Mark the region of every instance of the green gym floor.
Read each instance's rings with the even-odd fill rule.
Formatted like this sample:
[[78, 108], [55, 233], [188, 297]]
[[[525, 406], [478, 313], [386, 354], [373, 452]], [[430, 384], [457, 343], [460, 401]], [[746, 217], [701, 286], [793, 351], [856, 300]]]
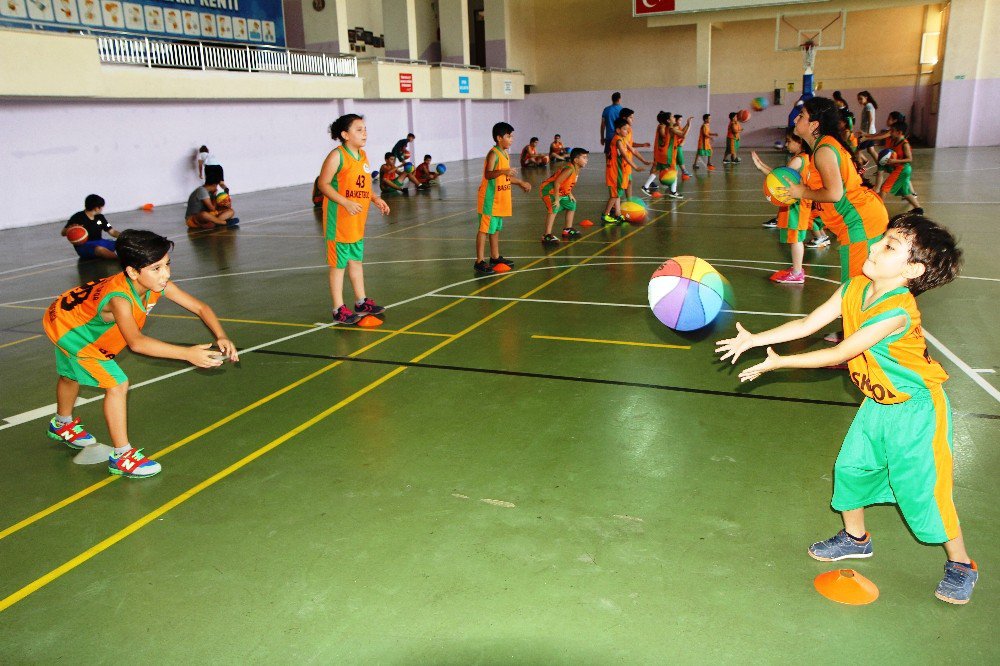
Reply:
[[[996, 216], [1000, 178], [1000, 148], [917, 151], [914, 183], [929, 216], [956, 231], [967, 258], [962, 279], [919, 298], [933, 353], [951, 375], [957, 503], [970, 552], [983, 572], [970, 605], [957, 608], [934, 599], [945, 553], [915, 541], [893, 506], [868, 511], [877, 556], [847, 563], [878, 584], [882, 596], [870, 606], [839, 606], [815, 592], [813, 578], [837, 566], [809, 559], [805, 548], [841, 528], [829, 505], [833, 461], [861, 398], [842, 370], [780, 372], [741, 386], [735, 369], [714, 359], [714, 340], [731, 335], [736, 319], [752, 330], [772, 327], [823, 302], [839, 282], [836, 247], [808, 252], [805, 286], [772, 285], [767, 274], [787, 265], [785, 251], [760, 223], [772, 214], [750, 160], [683, 183], [684, 202], [657, 200], [644, 226], [586, 228], [576, 242], [541, 247], [543, 208], [536, 193], [515, 193], [514, 212], [502, 234], [502, 253], [518, 260], [517, 271], [479, 279], [471, 271], [480, 160], [453, 165], [433, 191], [390, 200], [392, 215], [368, 219], [365, 272], [369, 294], [389, 307], [381, 329], [331, 327], [325, 248], [306, 187], [234, 195], [240, 229], [185, 234], [180, 204], [109, 217], [116, 228], [151, 228], [176, 240], [172, 269], [178, 284], [212, 305], [242, 352], [241, 363], [210, 371], [124, 352], [119, 358], [132, 383], [129, 408], [131, 441], [163, 464], [163, 473], [144, 481], [110, 477], [103, 465], [83, 466], [43, 432], [54, 407], [55, 362], [39, 318], [60, 291], [118, 270], [114, 262], [77, 263], [56, 224], [6, 231], [0, 266], [0, 663], [231, 663], [538, 664], [819, 662], [852, 655], [868, 663], [996, 663], [1000, 549], [996, 512], [1000, 401]], [[645, 303], [648, 277], [666, 258], [683, 253], [706, 258], [732, 282], [736, 308], [696, 335], [680, 335], [659, 324]], [[184, 345], [211, 341], [203, 325], [165, 300], [145, 326], [149, 335]], [[579, 217], [597, 220], [603, 207], [603, 164], [597, 154], [578, 183]], [[100, 441], [108, 441], [98, 392], [84, 388], [77, 414]], [[785, 349], [819, 348], [821, 335]], [[763, 354], [754, 349], [737, 368]]]

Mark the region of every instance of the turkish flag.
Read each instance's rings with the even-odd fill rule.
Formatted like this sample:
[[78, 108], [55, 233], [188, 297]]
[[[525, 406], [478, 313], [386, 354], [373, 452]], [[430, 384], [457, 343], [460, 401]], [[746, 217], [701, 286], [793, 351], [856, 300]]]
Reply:
[[675, 9], [675, 0], [633, 0], [634, 6], [634, 15], [639, 16], [674, 11]]

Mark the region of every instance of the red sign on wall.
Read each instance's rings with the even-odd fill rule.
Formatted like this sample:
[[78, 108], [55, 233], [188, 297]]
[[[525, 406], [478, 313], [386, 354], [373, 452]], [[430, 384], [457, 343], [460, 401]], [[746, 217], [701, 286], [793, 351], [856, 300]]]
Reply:
[[413, 77], [412, 73], [400, 72], [399, 75], [399, 89], [401, 93], [413, 93]]
[[654, 14], [665, 12], [670, 12], [675, 10], [675, 0], [633, 0], [634, 8], [634, 16]]

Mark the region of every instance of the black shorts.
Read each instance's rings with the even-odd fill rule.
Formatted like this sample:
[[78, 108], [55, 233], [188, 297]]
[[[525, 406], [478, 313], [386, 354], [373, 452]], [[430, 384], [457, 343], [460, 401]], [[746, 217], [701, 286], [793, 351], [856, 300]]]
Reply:
[[223, 167], [220, 165], [204, 165], [204, 174], [206, 183], [215, 182], [215, 183], [224, 181], [224, 176]]
[[867, 150], [875, 145], [875, 141], [869, 140], [860, 143], [858, 147], [859, 150]]

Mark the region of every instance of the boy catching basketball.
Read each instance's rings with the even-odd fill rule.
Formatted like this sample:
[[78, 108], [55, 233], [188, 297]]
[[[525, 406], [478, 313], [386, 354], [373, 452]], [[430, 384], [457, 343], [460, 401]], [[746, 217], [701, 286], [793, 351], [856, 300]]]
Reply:
[[[767, 346], [767, 359], [740, 372], [740, 381], [751, 381], [766, 372], [782, 368], [819, 368], [847, 362], [851, 380], [866, 396], [836, 458], [832, 507], [842, 514], [844, 528], [831, 538], [813, 544], [807, 551], [812, 558], [826, 562], [873, 556], [873, 543], [864, 523], [864, 507], [874, 504], [895, 503], [914, 535], [924, 543], [943, 544], [947, 557], [944, 576], [934, 593], [941, 600], [955, 604], [968, 603], [980, 572], [967, 553], [952, 495], [953, 481], [952, 433], [949, 403], [941, 385], [949, 376], [928, 353], [914, 296], [955, 279], [962, 256], [950, 232], [920, 215], [906, 214], [893, 217], [883, 238], [871, 246], [862, 274], [851, 278], [825, 303], [804, 318], [754, 335], [737, 323], [738, 336], [717, 342], [717, 352], [734, 363], [748, 348]], [[843, 320], [845, 339], [835, 347], [780, 357], [768, 345], [800, 339], [813, 334], [840, 316]]]
[[[501, 264], [500, 273], [513, 267], [513, 262], [503, 257], [499, 250], [499, 233], [503, 227], [503, 218], [512, 215], [512, 185], [516, 185], [526, 192], [530, 192], [531, 184], [518, 178], [509, 163], [509, 149], [513, 142], [514, 127], [505, 122], [495, 123], [492, 129], [492, 135], [496, 144], [490, 149], [484, 163], [483, 178], [478, 191], [478, 202], [479, 224], [476, 240], [476, 261], [473, 269], [478, 275], [492, 275]], [[490, 245], [490, 259], [488, 264], [485, 255], [487, 237]]]
[[[90, 282], [61, 294], [49, 307], [43, 319], [44, 332], [55, 345], [56, 367], [58, 374], [56, 415], [49, 423], [48, 436], [77, 450], [97, 442], [72, 414], [81, 384], [102, 388], [105, 392], [104, 412], [114, 449], [108, 461], [109, 473], [134, 478], [144, 478], [157, 474], [162, 467], [130, 444], [126, 424], [128, 380], [114, 359], [127, 345], [133, 352], [154, 357], [184, 360], [198, 367], [209, 368], [220, 366], [225, 358], [238, 362], [236, 346], [228, 338], [212, 309], [171, 282], [170, 257], [173, 242], [150, 231], [124, 230], [117, 239], [117, 255], [123, 271], [111, 277]], [[211, 343], [185, 347], [157, 340], [141, 333], [148, 315], [162, 295], [198, 316], [213, 334], [218, 350], [211, 350]]]

